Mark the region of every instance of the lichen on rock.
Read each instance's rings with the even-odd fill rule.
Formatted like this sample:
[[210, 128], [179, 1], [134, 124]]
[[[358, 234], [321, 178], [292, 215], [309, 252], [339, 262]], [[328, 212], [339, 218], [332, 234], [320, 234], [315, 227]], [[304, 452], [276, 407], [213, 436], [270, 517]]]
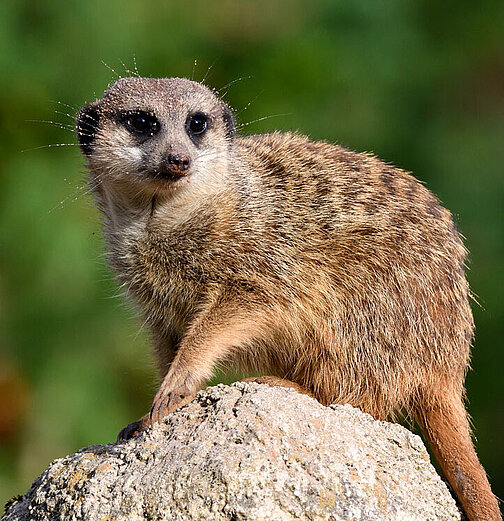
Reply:
[[447, 488], [430, 463], [428, 454], [420, 438], [399, 425], [376, 421], [370, 416], [348, 405], [324, 407], [313, 399], [292, 390], [251, 383], [239, 382], [230, 386], [219, 385], [200, 392], [192, 402], [134, 439], [121, 443], [87, 447], [74, 454], [54, 461], [24, 496], [8, 506], [2, 521], [40, 521], [67, 520], [106, 521], [139, 520], [201, 521], [374, 520], [460, 520], [460, 514]]

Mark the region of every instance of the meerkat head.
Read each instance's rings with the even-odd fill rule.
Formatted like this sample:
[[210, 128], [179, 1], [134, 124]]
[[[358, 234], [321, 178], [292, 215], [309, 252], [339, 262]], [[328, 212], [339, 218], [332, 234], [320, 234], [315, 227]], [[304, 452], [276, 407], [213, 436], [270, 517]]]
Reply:
[[216, 175], [226, 169], [227, 151], [233, 139], [235, 130], [233, 116], [226, 104], [200, 83], [180, 78], [161, 79], [139, 78], [123, 78], [112, 84], [105, 92], [102, 98], [85, 106], [77, 116], [76, 131], [81, 150], [86, 157], [92, 174], [99, 185], [112, 185], [130, 186], [135, 192], [172, 190], [199, 177]]

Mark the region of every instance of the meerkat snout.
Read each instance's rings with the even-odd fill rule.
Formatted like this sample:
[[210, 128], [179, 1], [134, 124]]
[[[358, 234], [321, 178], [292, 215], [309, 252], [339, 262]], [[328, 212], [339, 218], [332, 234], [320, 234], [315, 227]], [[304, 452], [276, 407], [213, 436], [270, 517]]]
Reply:
[[182, 176], [186, 175], [189, 171], [191, 162], [191, 158], [187, 154], [173, 153], [169, 153], [166, 157], [162, 162], [160, 172], [162, 175], [167, 174], [175, 176]]

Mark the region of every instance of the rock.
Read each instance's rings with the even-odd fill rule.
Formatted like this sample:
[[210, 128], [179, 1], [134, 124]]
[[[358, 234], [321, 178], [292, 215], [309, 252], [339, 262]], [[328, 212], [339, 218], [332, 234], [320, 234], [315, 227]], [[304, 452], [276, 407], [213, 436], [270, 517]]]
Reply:
[[52, 520], [120, 521], [125, 520], [215, 521], [352, 520], [460, 520], [458, 509], [445, 484], [436, 473], [420, 438], [399, 425], [377, 421], [349, 405], [325, 407], [310, 397], [298, 394], [293, 390], [240, 382], [229, 386], [219, 385], [200, 392], [192, 402], [137, 438], [122, 443], [87, 447], [72, 455], [54, 461], [23, 497], [9, 505], [1, 521]]

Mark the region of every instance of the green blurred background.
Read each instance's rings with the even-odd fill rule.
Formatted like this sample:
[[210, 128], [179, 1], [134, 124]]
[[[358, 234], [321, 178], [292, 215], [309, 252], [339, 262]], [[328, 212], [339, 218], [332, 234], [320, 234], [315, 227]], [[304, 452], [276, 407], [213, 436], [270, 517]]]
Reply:
[[[121, 427], [147, 411], [156, 386], [146, 335], [133, 309], [122, 299], [104, 260], [99, 217], [86, 190], [83, 164], [73, 133], [67, 129], [78, 107], [100, 94], [115, 75], [102, 61], [121, 75], [136, 62], [141, 74], [152, 76], [184, 76], [202, 80], [217, 88], [243, 77], [228, 88], [227, 100], [237, 111], [238, 122], [245, 123], [267, 116], [277, 116], [242, 127], [246, 133], [276, 129], [298, 129], [317, 139], [328, 139], [361, 151], [371, 150], [384, 159], [413, 172], [431, 188], [454, 213], [471, 252], [469, 279], [481, 306], [474, 305], [477, 328], [472, 371], [466, 380], [479, 455], [491, 478], [495, 492], [504, 498], [504, 362], [503, 339], [504, 239], [504, 2], [498, 0], [465, 1], [389, 0], [323, 1], [319, 0], [219, 1], [51, 1], [1, 0], [0, 7], [0, 143], [2, 147], [0, 181], [0, 503], [25, 490], [50, 461], [87, 445], [112, 441]], [[58, 125], [48, 125], [28, 120], [54, 120]], [[59, 143], [71, 146], [44, 147]]]

